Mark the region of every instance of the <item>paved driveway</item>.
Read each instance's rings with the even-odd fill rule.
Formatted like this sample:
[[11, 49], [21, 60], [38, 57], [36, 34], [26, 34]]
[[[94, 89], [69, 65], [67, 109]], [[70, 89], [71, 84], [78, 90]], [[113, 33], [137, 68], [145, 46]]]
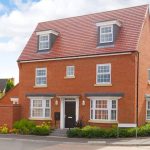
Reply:
[[[52, 141], [38, 140], [28, 139], [8, 138], [0, 138], [0, 150], [125, 150], [129, 149], [129, 146], [121, 146], [123, 147], [115, 146], [105, 146], [92, 144], [84, 143], [76, 143], [57, 141]], [[136, 147], [135, 145], [134, 147], [130, 147], [130, 150], [150, 150], [150, 146]]]

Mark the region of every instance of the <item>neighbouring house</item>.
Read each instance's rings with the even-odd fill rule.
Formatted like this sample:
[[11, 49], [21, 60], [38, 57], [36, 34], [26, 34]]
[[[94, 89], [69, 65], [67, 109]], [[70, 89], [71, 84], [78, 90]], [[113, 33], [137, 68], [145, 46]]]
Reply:
[[14, 83], [14, 79], [13, 78], [7, 79], [9, 78], [5, 79], [0, 79], [0, 98], [5, 94], [6, 90], [6, 88], [8, 80], [12, 80]]
[[21, 118], [26, 118], [37, 122], [46, 121], [51, 121], [52, 126], [59, 128], [65, 128], [74, 127], [76, 121], [81, 120], [86, 125], [94, 125], [104, 127], [111, 127], [112, 125], [123, 124], [133, 125], [136, 124], [140, 126], [150, 121], [150, 24], [149, 5], [143, 5], [134, 7], [110, 11], [50, 21], [39, 23], [25, 47], [18, 60], [19, 72], [19, 84], [10, 91], [0, 102], [0, 124], [5, 122], [11, 126], [14, 121]]

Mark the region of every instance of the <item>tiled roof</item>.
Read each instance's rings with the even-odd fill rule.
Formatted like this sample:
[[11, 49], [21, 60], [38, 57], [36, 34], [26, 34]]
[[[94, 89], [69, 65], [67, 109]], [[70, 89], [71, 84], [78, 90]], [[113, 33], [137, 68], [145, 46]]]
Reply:
[[[30, 60], [45, 59], [65, 57], [75, 56], [88, 55], [101, 54], [119, 52], [133, 51], [137, 50], [137, 45], [140, 34], [145, 17], [149, 5], [144, 5], [122, 9], [104, 12], [87, 15], [62, 19], [51, 21], [39, 23], [24, 49], [18, 60], [21, 61], [26, 60]], [[122, 24], [121, 29], [118, 36], [116, 41], [114, 47], [104, 48], [97, 48], [97, 28], [96, 23], [104, 21], [108, 21], [109, 20], [119, 20]], [[36, 31], [49, 30], [51, 29], [60, 33], [53, 46], [49, 53], [37, 53], [37, 38]]]

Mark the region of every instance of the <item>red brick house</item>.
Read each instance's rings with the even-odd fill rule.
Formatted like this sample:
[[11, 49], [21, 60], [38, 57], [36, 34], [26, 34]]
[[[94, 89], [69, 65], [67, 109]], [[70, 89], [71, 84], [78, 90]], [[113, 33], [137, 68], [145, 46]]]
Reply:
[[[52, 124], [58, 127], [63, 128], [73, 127], [75, 122], [81, 119], [86, 124], [95, 125], [105, 127], [110, 127], [115, 124], [122, 123], [127, 123], [140, 125], [144, 124], [150, 120], [150, 26], [149, 5], [140, 6], [123, 9], [104, 12], [81, 16], [45, 22], [39, 23], [25, 47], [18, 60], [19, 72], [19, 84], [0, 101], [0, 114], [4, 114], [0, 118], [0, 123], [6, 122], [11, 126], [14, 121], [20, 118], [25, 118], [39, 122], [40, 121], [50, 120]], [[12, 113], [4, 113], [10, 109]]]

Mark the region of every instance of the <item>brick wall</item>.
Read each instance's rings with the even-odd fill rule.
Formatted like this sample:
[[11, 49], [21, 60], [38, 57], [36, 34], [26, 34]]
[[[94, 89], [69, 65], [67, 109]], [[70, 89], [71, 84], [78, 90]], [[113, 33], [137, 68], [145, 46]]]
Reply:
[[[92, 58], [76, 59], [71, 60], [51, 61], [43, 62], [27, 63], [19, 64], [20, 74], [20, 86], [19, 99], [22, 106], [22, 117], [29, 118], [30, 114], [30, 101], [25, 95], [28, 93], [55, 93], [56, 95], [73, 94], [80, 94], [80, 106], [79, 110], [80, 118], [82, 117], [87, 124], [90, 117], [90, 101], [86, 98], [86, 106], [81, 105], [82, 100], [85, 99], [84, 94], [90, 92], [122, 92], [125, 96], [119, 100], [118, 105], [118, 121], [121, 123], [134, 123], [136, 120], [135, 116], [136, 110], [135, 92], [136, 89], [135, 84], [136, 86], [135, 72], [136, 74], [135, 54], [134, 54], [124, 55], [113, 56], [101, 57]], [[112, 69], [112, 86], [99, 87], [93, 86], [96, 82], [96, 64], [102, 64], [105, 63], [111, 63]], [[35, 67], [47, 67], [48, 80], [47, 78], [48, 87], [42, 88], [37, 88], [33, 85], [35, 85]], [[64, 79], [66, 71], [66, 66], [73, 65], [75, 66], [75, 79]], [[56, 106], [54, 104], [54, 100], [52, 100], [52, 124], [54, 124], [54, 112], [60, 111], [60, 105]], [[59, 122], [58, 125], [59, 127]]]
[[20, 115], [21, 107], [20, 105], [4, 104], [0, 104], [0, 126], [5, 125], [3, 124], [7, 124], [10, 129], [12, 128], [14, 122], [20, 119]]

